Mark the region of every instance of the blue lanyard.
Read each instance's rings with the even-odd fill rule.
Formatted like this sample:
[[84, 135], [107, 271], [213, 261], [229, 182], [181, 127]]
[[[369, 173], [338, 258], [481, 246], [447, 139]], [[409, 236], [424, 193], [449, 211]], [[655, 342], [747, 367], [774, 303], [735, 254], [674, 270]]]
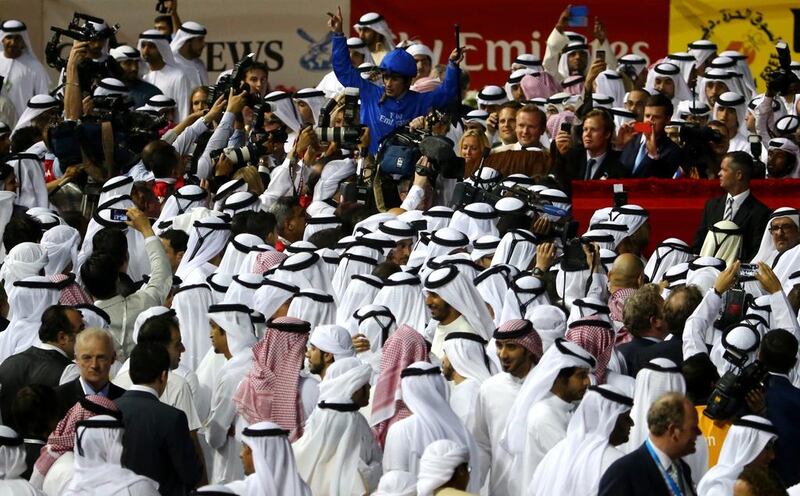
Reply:
[[650, 442], [648, 438], [645, 443], [645, 445], [649, 453], [659, 470], [662, 476], [666, 481], [670, 488], [670, 489], [675, 496], [682, 496], [683, 494], [678, 484], [672, 477], [664, 468], [661, 463]]

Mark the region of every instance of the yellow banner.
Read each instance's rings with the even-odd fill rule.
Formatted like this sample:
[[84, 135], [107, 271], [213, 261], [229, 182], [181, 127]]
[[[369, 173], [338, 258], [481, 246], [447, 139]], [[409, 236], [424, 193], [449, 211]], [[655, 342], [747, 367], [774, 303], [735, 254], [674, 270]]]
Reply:
[[687, 51], [687, 44], [700, 39], [709, 39], [718, 45], [718, 53], [727, 50], [735, 50], [747, 55], [752, 75], [755, 79], [759, 91], [763, 92], [765, 88], [763, 77], [766, 72], [778, 67], [778, 61], [774, 46], [777, 41], [782, 40], [788, 42], [794, 60], [800, 59], [800, 53], [794, 35], [796, 2], [768, 0], [755, 1], [749, 0], [728, 0], [724, 2], [714, 2], [691, 0], [670, 0], [670, 28], [669, 47], [670, 53]]

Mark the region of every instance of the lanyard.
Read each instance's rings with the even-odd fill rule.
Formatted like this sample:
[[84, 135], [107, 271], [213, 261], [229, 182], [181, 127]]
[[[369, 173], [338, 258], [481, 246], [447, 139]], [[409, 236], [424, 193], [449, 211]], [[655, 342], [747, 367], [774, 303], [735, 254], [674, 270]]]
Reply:
[[672, 493], [676, 496], [684, 496], [678, 484], [672, 477], [664, 468], [661, 464], [659, 459], [652, 446], [649, 439], [644, 443], [649, 453], [659, 470], [662, 476], [666, 481], [669, 486]]

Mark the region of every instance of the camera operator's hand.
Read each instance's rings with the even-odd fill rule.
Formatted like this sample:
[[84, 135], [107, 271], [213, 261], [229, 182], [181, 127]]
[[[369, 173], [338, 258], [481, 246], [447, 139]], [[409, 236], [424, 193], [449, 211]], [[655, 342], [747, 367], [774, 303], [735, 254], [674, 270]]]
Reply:
[[[415, 171], [415, 176], [414, 180], [413, 185], [424, 189], [428, 185], [429, 181], [428, 176]], [[417, 167], [422, 167], [426, 169], [430, 170], [430, 165], [429, 161], [427, 157], [423, 155], [420, 158], [417, 163]]]
[[93, 100], [91, 96], [87, 96], [83, 98], [81, 102], [82, 106], [83, 115], [87, 115], [91, 113], [93, 110]]
[[773, 271], [768, 265], [763, 262], [759, 262], [757, 271], [755, 277], [766, 292], [770, 294], [773, 294], [782, 290], [782, 284]]
[[599, 266], [600, 258], [600, 249], [598, 243], [582, 243], [581, 246], [584, 252], [586, 259], [587, 264], [589, 267], [591, 272], [596, 272]]
[[352, 343], [354, 347], [356, 353], [366, 352], [370, 350], [370, 343], [368, 339], [362, 334], [358, 334], [352, 337]]
[[417, 130], [425, 129], [426, 125], [425, 118], [425, 116], [418, 116], [410, 121], [408, 126], [412, 129]]
[[329, 17], [328, 21], [328, 25], [332, 32], [341, 34], [343, 31], [343, 17], [340, 5], [338, 6], [336, 15], [330, 12], [326, 13]]
[[89, 43], [87, 42], [75, 41], [73, 44], [69, 54], [67, 65], [68, 65], [68, 69], [72, 66], [76, 67], [86, 60], [88, 56]]
[[745, 400], [749, 410], [753, 413], [758, 415], [762, 415], [766, 413], [767, 409], [766, 401], [764, 391], [760, 389], [754, 389], [748, 392], [745, 397]]
[[631, 141], [633, 137], [636, 133], [634, 129], [634, 122], [629, 122], [621, 125], [617, 134], [618, 144], [618, 149], [622, 149]]
[[716, 280], [714, 285], [714, 289], [719, 295], [723, 295], [727, 291], [733, 287], [736, 282], [740, 265], [739, 261], [736, 261], [731, 264], [723, 271], [719, 275]]
[[558, 32], [563, 33], [567, 29], [570, 16], [571, 5], [567, 5], [565, 9], [561, 13], [557, 22], [555, 28]]
[[207, 126], [211, 128], [211, 123], [216, 122], [219, 120], [223, 112], [227, 107], [227, 102], [225, 96], [221, 95], [215, 102], [205, 115], [203, 119]]
[[646, 139], [645, 143], [648, 156], [658, 158], [659, 154], [658, 152], [657, 137], [655, 131], [654, 133], [651, 128], [651, 132], [648, 134], [646, 134]]
[[591, 88], [593, 83], [600, 73], [606, 70], [607, 66], [605, 60], [595, 59], [592, 63], [587, 73], [585, 84], [585, 88]]
[[572, 145], [572, 139], [571, 134], [565, 131], [559, 131], [556, 136], [556, 140], [555, 140], [557, 152], [561, 155], [566, 155], [570, 149]]
[[230, 177], [234, 170], [234, 165], [223, 152], [219, 157], [216, 163], [213, 168], [215, 176]]
[[231, 89], [228, 99], [226, 111], [235, 114], [240, 114], [246, 105], [247, 101], [247, 92], [243, 91], [237, 94], [234, 94], [234, 90]]
[[547, 242], [541, 244], [537, 247], [535, 268], [540, 270], [544, 274], [546, 274], [552, 266], [555, 261], [556, 253], [556, 247], [554, 243]]
[[550, 236], [552, 228], [552, 223], [548, 219], [543, 216], [539, 216], [535, 221], [532, 227], [533, 233], [541, 236], [546, 237]]
[[359, 148], [363, 149], [365, 150], [369, 148], [371, 138], [370, 134], [370, 130], [368, 127], [364, 126], [362, 133], [359, 139]]
[[318, 153], [320, 146], [318, 138], [312, 126], [307, 126], [299, 134], [295, 148], [295, 153], [297, 157], [305, 159], [310, 149], [314, 154]]
[[488, 117], [486, 121], [487, 130], [488, 130], [490, 134], [494, 134], [497, 132], [499, 124], [499, 116], [497, 112], [492, 112]]
[[127, 225], [138, 231], [146, 238], [154, 235], [149, 219], [142, 211], [135, 207], [131, 207], [127, 211], [128, 220], [126, 222]]

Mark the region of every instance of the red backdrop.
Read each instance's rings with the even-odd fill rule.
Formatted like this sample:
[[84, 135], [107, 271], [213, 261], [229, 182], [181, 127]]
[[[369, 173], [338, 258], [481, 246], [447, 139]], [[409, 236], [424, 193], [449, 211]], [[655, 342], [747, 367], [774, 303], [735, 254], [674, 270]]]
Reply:
[[[352, 26], [363, 13], [375, 11], [382, 14], [397, 38], [406, 37], [419, 40], [433, 49], [440, 62], [445, 60], [456, 44], [452, 27], [457, 22], [461, 27], [463, 45], [475, 47], [474, 51], [468, 52], [465, 68], [470, 72], [473, 90], [488, 84], [504, 84], [510, 69], [510, 65], [517, 53], [529, 53], [544, 57], [547, 38], [566, 3], [510, 0], [461, 0], [457, 2], [438, 2], [426, 0], [381, 1], [351, 0]], [[667, 54], [669, 28], [669, 0], [584, 0], [574, 3], [588, 6], [589, 26], [585, 28], [569, 28], [591, 38], [594, 17], [599, 17], [605, 25], [609, 39], [617, 56], [633, 52], [654, 60]]]

